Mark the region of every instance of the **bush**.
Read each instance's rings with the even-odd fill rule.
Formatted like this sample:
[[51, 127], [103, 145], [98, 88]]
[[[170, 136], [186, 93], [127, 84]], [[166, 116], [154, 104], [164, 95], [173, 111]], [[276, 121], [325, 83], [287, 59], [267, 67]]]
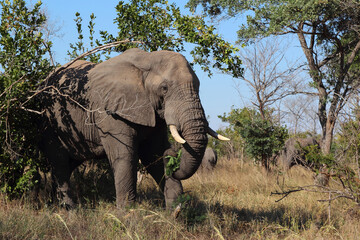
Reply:
[[227, 115], [219, 116], [223, 121], [228, 122], [245, 143], [245, 152], [256, 161], [261, 163], [268, 171], [271, 163], [276, 159], [274, 157], [282, 148], [287, 137], [289, 136], [286, 128], [273, 123], [271, 120], [271, 115], [267, 112], [268, 118], [264, 120], [259, 113], [255, 110], [247, 108], [241, 109], [234, 109]]
[[37, 84], [48, 75], [51, 69], [50, 62], [45, 57], [51, 46], [51, 42], [45, 41], [41, 31], [46, 21], [45, 15], [40, 12], [41, 1], [34, 5], [32, 9], [27, 8], [24, 0], [15, 0], [13, 1], [0, 1], [2, 9], [0, 28], [0, 64], [1, 68], [4, 72], [0, 74], [0, 156], [1, 160], [0, 165], [0, 191], [10, 194], [7, 196], [18, 196], [31, 188], [38, 181], [36, 172], [40, 168], [45, 170], [45, 166], [37, 149], [38, 129], [36, 124], [38, 115], [33, 113], [29, 109], [36, 109], [40, 107], [34, 102], [28, 100], [36, 89]]

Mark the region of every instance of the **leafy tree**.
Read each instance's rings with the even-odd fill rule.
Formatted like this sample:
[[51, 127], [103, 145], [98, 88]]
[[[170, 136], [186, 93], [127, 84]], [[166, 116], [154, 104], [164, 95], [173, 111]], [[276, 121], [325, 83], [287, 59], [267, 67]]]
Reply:
[[41, 2], [36, 3], [31, 9], [27, 7], [25, 1], [21, 0], [8, 1], [0, 1], [1, 7], [0, 40], [0, 63], [2, 72], [0, 76], [0, 186], [0, 191], [10, 193], [10, 196], [18, 195], [29, 189], [34, 183], [37, 168], [43, 167], [36, 145], [37, 137], [36, 114], [26, 111], [23, 103], [28, 101], [27, 108], [36, 109], [36, 103], [29, 101], [28, 97], [32, 94], [40, 80], [45, 78], [49, 72], [51, 68], [49, 61], [45, 58], [51, 46], [51, 42], [44, 41], [43, 35], [41, 31], [46, 19], [44, 15], [40, 10]]
[[[121, 52], [129, 48], [139, 47], [147, 51], [168, 50], [179, 52], [183, 52], [189, 48], [193, 49], [189, 52], [192, 56], [191, 64], [199, 64], [204, 71], [211, 75], [212, 73], [211, 68], [217, 68], [224, 72], [228, 72], [237, 77], [242, 76], [243, 71], [240, 58], [236, 55], [238, 49], [222, 39], [219, 35], [215, 33], [215, 26], [207, 25], [201, 16], [190, 16], [182, 14], [179, 7], [176, 7], [175, 3], [171, 4], [164, 0], [131, 0], [128, 4], [121, 0], [116, 7], [117, 16], [114, 22], [118, 28], [118, 32], [114, 34], [104, 30], [100, 31], [100, 39], [93, 40], [94, 18], [93, 14], [89, 24], [90, 36], [90, 45], [99, 45], [127, 39], [131, 41], [136, 41], [142, 43], [125, 43], [108, 50], [106, 57], [112, 52]], [[83, 38], [80, 15], [77, 13], [75, 19], [79, 36], [79, 42], [71, 45], [72, 50], [68, 55], [73, 58], [78, 56], [84, 51]]]
[[243, 14], [247, 15], [247, 24], [242, 24], [238, 32], [238, 41], [244, 44], [250, 44], [254, 39], [277, 35], [295, 34], [298, 38], [300, 45], [307, 60], [309, 74], [318, 93], [318, 115], [322, 130], [322, 151], [326, 154], [330, 152], [334, 128], [338, 115], [348, 98], [356, 87], [360, 75], [359, 68], [360, 33], [360, 2], [351, 0], [322, 0], [274, 1], [258, 0], [254, 1], [204, 0], [190, 0], [188, 4], [193, 11], [197, 5], [202, 5], [206, 13], [214, 16], [222, 14], [225, 9], [227, 15], [233, 17]]
[[222, 116], [218, 116], [225, 122], [230, 123], [242, 138], [245, 142], [245, 150], [249, 156], [253, 157], [256, 161], [260, 162], [264, 166], [266, 170], [270, 170], [270, 164], [275, 160], [274, 156], [281, 150], [288, 135], [286, 128], [275, 124], [271, 121], [269, 115], [267, 118], [263, 119], [260, 113], [255, 110], [247, 108], [241, 109], [233, 109], [229, 114], [225, 114]]

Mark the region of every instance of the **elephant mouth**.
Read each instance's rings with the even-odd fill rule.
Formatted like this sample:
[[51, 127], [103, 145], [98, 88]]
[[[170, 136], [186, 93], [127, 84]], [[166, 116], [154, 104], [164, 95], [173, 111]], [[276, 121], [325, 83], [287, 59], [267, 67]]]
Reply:
[[[178, 131], [175, 125], [169, 125], [170, 132], [174, 139], [176, 141], [181, 144], [187, 143], [186, 142], [186, 140], [182, 138], [178, 132]], [[225, 141], [229, 141], [230, 139], [217, 133], [212, 129], [209, 126], [207, 129], [207, 133], [211, 136], [219, 140]]]

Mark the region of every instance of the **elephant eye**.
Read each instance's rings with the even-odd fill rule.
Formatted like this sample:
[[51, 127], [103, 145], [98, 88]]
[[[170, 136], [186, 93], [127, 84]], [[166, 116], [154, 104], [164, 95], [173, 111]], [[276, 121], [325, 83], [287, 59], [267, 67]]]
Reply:
[[163, 85], [159, 88], [161, 88], [161, 92], [163, 96], [164, 95], [167, 93], [168, 89], [167, 85]]

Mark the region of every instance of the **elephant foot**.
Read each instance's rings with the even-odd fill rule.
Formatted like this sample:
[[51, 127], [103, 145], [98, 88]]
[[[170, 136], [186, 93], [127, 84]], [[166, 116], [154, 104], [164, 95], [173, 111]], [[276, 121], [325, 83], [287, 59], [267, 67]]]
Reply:
[[66, 197], [62, 197], [59, 204], [60, 206], [61, 207], [67, 209], [65, 210], [70, 210], [75, 208], [76, 204], [74, 202], [69, 196], [64, 196]]
[[134, 200], [130, 201], [129, 201], [119, 200], [121, 201], [116, 201], [116, 208], [119, 209], [131, 209], [136, 208], [136, 207], [138, 203], [138, 202]]
[[165, 198], [166, 208], [169, 209], [173, 209], [178, 207], [176, 206], [175, 206], [178, 202], [178, 198], [180, 197], [183, 192], [183, 190], [182, 185], [180, 181], [175, 179], [171, 177], [166, 177], [165, 180], [164, 194]]

